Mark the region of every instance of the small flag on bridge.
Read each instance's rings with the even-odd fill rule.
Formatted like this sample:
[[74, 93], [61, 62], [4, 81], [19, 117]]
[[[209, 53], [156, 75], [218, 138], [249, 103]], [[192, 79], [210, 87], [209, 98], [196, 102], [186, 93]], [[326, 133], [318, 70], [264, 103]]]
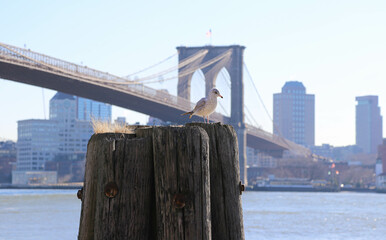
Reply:
[[209, 39], [210, 37], [210, 39], [209, 45], [212, 45], [212, 31], [210, 28], [209, 31], [207, 31], [206, 35]]
[[212, 32], [210, 28], [209, 31], [207, 31], [206, 35], [207, 37], [211, 37], [212, 36]]

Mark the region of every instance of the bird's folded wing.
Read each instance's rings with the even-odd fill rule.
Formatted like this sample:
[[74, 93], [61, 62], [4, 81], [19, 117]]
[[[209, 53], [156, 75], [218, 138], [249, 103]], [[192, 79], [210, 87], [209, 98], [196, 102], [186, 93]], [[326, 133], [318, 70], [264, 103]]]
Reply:
[[206, 98], [203, 98], [199, 100], [196, 105], [194, 109], [193, 108], [193, 112], [197, 112], [198, 111], [203, 107], [205, 106], [206, 102]]

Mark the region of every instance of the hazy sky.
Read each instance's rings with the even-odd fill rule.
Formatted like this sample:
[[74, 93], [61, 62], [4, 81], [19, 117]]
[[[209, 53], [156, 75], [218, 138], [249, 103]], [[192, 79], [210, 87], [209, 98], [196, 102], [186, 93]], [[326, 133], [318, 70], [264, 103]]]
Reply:
[[[0, 1], [0, 42], [20, 47], [26, 47], [37, 52], [118, 75], [124, 76], [153, 64], [175, 53], [177, 46], [200, 46], [210, 43], [205, 33], [211, 28], [213, 33], [212, 45], [225, 45], [238, 44], [246, 46], [244, 59], [261, 96], [271, 116], [273, 93], [280, 92], [285, 81], [296, 80], [303, 82], [308, 93], [315, 94], [316, 144], [329, 143], [336, 146], [355, 144], [355, 97], [363, 95], [378, 95], [382, 113], [386, 107], [386, 1], [322, 0], [286, 1], [135, 1], [110, 1], [106, 4], [99, 1]], [[17, 140], [17, 120], [48, 117], [48, 101], [56, 92], [0, 79], [0, 138]], [[122, 109], [113, 107], [113, 118], [124, 115], [131, 124], [137, 121], [145, 124], [146, 116]], [[255, 119], [265, 130], [272, 131], [272, 124], [262, 109], [255, 107]], [[247, 99], [249, 108], [253, 108], [256, 99]]]

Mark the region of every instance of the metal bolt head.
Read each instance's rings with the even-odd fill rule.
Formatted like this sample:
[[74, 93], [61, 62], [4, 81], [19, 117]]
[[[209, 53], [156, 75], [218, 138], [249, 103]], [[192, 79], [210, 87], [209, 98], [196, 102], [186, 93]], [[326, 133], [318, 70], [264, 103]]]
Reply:
[[114, 198], [118, 193], [118, 187], [116, 183], [114, 182], [110, 182], [106, 184], [104, 190], [104, 194], [105, 192], [106, 197], [110, 198]]
[[82, 202], [83, 198], [83, 187], [79, 190], [78, 190], [77, 194], [77, 198], [81, 200]]
[[178, 193], [174, 195], [173, 199], [173, 203], [175, 208], [180, 209], [184, 208], [186, 203], [186, 197], [182, 194]]
[[240, 195], [242, 195], [242, 192], [245, 191], [245, 185], [243, 184], [242, 183], [240, 180], [239, 185]]

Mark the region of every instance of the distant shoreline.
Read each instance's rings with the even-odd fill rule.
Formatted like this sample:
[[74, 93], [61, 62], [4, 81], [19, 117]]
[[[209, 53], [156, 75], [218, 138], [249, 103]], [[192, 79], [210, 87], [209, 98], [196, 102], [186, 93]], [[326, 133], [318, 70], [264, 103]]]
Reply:
[[69, 183], [67, 184], [59, 184], [41, 185], [23, 185], [5, 184], [0, 184], [0, 189], [76, 189], [74, 190], [83, 188], [83, 183]]
[[384, 193], [381, 191], [377, 191], [376, 189], [360, 188], [342, 188], [338, 189], [326, 188], [322, 188], [302, 187], [274, 187], [270, 186], [260, 187], [252, 186], [254, 187], [247, 187], [246, 190], [251, 191], [263, 191], [284, 192], [335, 192], [339, 193], [340, 192], [350, 192], [371, 193], [375, 193], [379, 192], [380, 193]]
[[[349, 192], [370, 193], [386, 193], [386, 191], [382, 191], [374, 189], [362, 188], [342, 188], [339, 190], [334, 189], [312, 188], [285, 187], [262, 187], [250, 186], [246, 187], [246, 191], [263, 191], [268, 192], [266, 191], [275, 192], [337, 192], [335, 193], [344, 192]], [[78, 190], [83, 188], [83, 183], [70, 183], [68, 184], [42, 185], [22, 185], [4, 184], [0, 184], [0, 189], [59, 189], [69, 189]]]

